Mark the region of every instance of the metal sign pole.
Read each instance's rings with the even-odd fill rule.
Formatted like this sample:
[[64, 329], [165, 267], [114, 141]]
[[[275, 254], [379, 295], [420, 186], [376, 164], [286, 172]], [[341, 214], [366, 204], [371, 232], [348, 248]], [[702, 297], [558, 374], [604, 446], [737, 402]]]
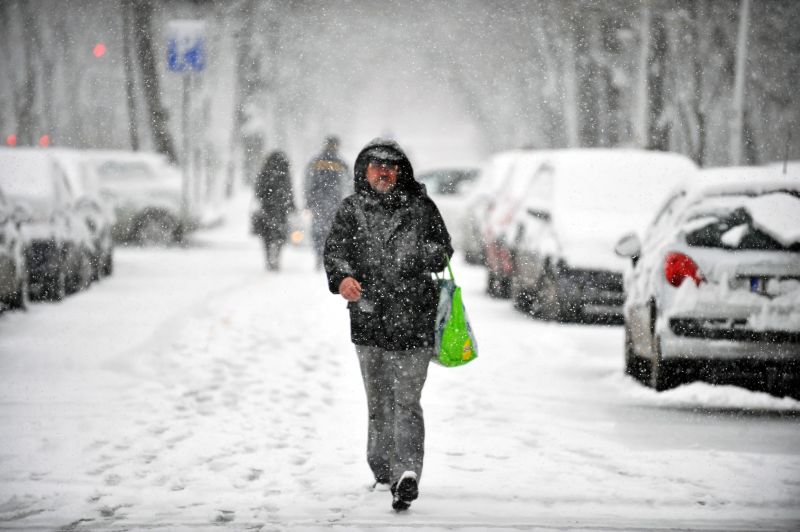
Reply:
[[171, 71], [182, 75], [182, 96], [181, 109], [182, 113], [183, 157], [183, 168], [181, 190], [182, 207], [186, 215], [198, 205], [201, 198], [195, 182], [199, 179], [197, 167], [194, 163], [192, 121], [191, 116], [192, 112], [191, 93], [193, 89], [193, 72], [203, 72], [206, 63], [205, 40], [205, 22], [195, 20], [174, 20], [169, 22], [167, 29], [167, 67]]
[[189, 133], [189, 112], [190, 98], [189, 73], [185, 72], [182, 76], [183, 91], [182, 102], [182, 123], [183, 145], [182, 207], [188, 213], [190, 204], [190, 188], [191, 176], [190, 171], [191, 159]]

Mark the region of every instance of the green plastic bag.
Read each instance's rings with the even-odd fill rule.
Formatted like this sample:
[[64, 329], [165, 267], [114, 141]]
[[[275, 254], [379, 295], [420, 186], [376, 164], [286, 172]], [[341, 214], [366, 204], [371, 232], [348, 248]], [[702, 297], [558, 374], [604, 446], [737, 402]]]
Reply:
[[433, 361], [447, 367], [453, 367], [463, 365], [477, 358], [478, 347], [462, 301], [461, 288], [456, 285], [450, 263], [448, 259], [447, 270], [450, 275], [450, 279], [436, 277], [439, 288], [439, 301], [437, 309], [435, 337], [435, 348], [437, 355]]

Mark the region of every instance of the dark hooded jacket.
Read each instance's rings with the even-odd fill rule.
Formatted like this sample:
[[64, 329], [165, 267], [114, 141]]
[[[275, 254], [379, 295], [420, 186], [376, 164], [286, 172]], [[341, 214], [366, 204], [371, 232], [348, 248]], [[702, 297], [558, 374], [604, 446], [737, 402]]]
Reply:
[[[330, 292], [337, 293], [342, 280], [350, 275], [362, 285], [362, 295], [358, 302], [348, 303], [351, 322], [351, 340], [358, 345], [373, 346], [392, 351], [432, 346], [438, 293], [430, 273], [442, 271], [453, 252], [449, 235], [438, 209], [426, 193], [424, 186], [415, 180], [411, 165], [402, 149], [392, 141], [376, 139], [363, 149], [356, 159], [354, 170], [354, 194], [345, 198], [337, 212], [325, 245], [324, 261]], [[372, 189], [366, 179], [366, 168], [373, 148], [385, 149], [397, 156], [400, 167], [396, 187], [382, 196]]]

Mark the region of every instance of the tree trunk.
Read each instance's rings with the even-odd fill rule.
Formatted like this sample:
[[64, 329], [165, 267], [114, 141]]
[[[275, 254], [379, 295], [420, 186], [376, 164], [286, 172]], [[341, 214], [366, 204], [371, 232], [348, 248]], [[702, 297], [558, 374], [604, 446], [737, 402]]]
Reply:
[[23, 28], [25, 28], [22, 46], [22, 50], [24, 66], [24, 80], [19, 90], [15, 87], [17, 105], [16, 108], [18, 129], [17, 140], [19, 145], [34, 145], [35, 130], [39, 125], [34, 107], [36, 90], [36, 74], [33, 61], [34, 52], [40, 43], [36, 18], [27, 0], [23, 0], [18, 3]]
[[568, 148], [580, 147], [580, 133], [578, 91], [578, 77], [576, 71], [576, 50], [574, 28], [569, 22], [570, 18], [566, 15], [571, 8], [563, 4], [560, 12], [563, 26], [561, 32], [564, 40], [563, 51], [563, 70], [562, 74], [564, 95], [563, 102], [563, 109], [565, 133]]
[[747, 38], [749, 23], [749, 10], [750, 0], [740, 0], [738, 36], [737, 38], [735, 76], [730, 129], [730, 161], [733, 166], [742, 164], [744, 101], [747, 48]]
[[702, 59], [708, 56], [708, 41], [706, 33], [706, 19], [707, 15], [705, 0], [697, 0], [690, 3], [690, 13], [693, 19], [692, 38], [695, 50], [693, 54], [693, 78], [694, 90], [692, 107], [697, 125], [696, 137], [697, 141], [693, 148], [692, 158], [700, 166], [705, 165], [707, 139], [705, 106], [703, 101], [704, 89], [704, 83]]
[[177, 163], [177, 158], [172, 137], [167, 124], [168, 112], [162, 107], [157, 66], [153, 50], [152, 33], [152, 21], [153, 7], [152, 0], [132, 0], [134, 28], [137, 48], [137, 57], [141, 71], [145, 100], [147, 105], [150, 125], [156, 149], [159, 153], [166, 155], [170, 162]]
[[669, 124], [663, 117], [667, 103], [666, 77], [668, 56], [667, 33], [663, 17], [659, 15], [653, 19], [653, 46], [650, 58], [648, 82], [648, 93], [650, 97], [650, 105], [648, 121], [648, 148], [654, 150], [669, 151]]
[[634, 134], [636, 145], [644, 149], [648, 144], [648, 135], [649, 129], [648, 125], [649, 109], [648, 87], [650, 46], [651, 12], [650, 0], [643, 0], [640, 11], [640, 44], [638, 63], [638, 69], [636, 82], [634, 128]]
[[575, 37], [575, 56], [577, 61], [578, 83], [578, 109], [580, 117], [580, 133], [581, 145], [587, 147], [595, 147], [600, 145], [599, 102], [598, 96], [600, 75], [592, 51], [593, 34], [596, 30], [596, 14], [589, 9], [573, 28]]
[[263, 146], [263, 139], [258, 135], [254, 135], [246, 130], [247, 120], [247, 108], [258, 87], [262, 85], [260, 67], [252, 51], [252, 38], [256, 13], [254, 0], [244, 0], [238, 5], [237, 22], [236, 70], [235, 77], [236, 85], [234, 103], [234, 117], [233, 132], [231, 139], [233, 153], [238, 153], [241, 157], [241, 168], [243, 176], [246, 182], [251, 182], [261, 162]]
[[132, 20], [132, 5], [131, 0], [122, 0], [121, 5], [122, 14], [123, 48], [123, 63], [125, 75], [125, 85], [129, 124], [129, 136], [131, 149], [135, 152], [139, 150], [138, 118], [136, 106], [135, 89], [135, 74], [131, 46]]

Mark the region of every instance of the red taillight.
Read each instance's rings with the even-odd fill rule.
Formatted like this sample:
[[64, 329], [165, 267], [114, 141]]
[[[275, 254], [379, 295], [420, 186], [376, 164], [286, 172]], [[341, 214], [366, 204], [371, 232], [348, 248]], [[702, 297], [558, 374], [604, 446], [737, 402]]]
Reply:
[[688, 256], [681, 253], [673, 252], [666, 255], [664, 270], [667, 282], [675, 287], [679, 287], [685, 278], [691, 278], [698, 285], [705, 280], [696, 263]]

